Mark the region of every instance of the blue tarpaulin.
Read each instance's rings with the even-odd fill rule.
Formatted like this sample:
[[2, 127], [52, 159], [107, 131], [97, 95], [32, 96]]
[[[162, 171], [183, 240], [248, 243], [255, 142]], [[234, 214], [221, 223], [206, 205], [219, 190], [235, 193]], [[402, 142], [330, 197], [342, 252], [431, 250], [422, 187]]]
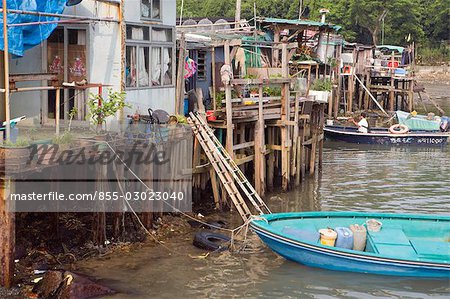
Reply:
[[[9, 53], [18, 56], [23, 56], [25, 51], [39, 44], [44, 40], [46, 40], [57, 26], [56, 22], [49, 24], [32, 25], [13, 27], [8, 27], [8, 37]], [[54, 0], [50, 1], [44, 0], [7, 0], [7, 10], [18, 10], [36, 12], [59, 14], [62, 13], [65, 7], [67, 0]], [[7, 25], [34, 22], [45, 22], [58, 20], [59, 18], [24, 14], [8, 13], [7, 20]], [[0, 50], [4, 51], [3, 26], [3, 18], [0, 17]], [[0, 8], [2, 4], [0, 0]]]

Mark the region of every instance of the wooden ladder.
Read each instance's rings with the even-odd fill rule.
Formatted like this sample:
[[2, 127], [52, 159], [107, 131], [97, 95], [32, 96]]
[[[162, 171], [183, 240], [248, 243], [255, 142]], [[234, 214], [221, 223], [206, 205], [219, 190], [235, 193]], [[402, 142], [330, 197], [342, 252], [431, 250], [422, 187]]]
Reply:
[[[190, 117], [188, 121], [195, 134], [203, 148], [207, 156], [225, 187], [228, 185], [235, 186], [232, 189], [236, 188], [235, 181], [259, 214], [269, 214], [272, 212], [261, 198], [226, 150], [215, 136], [213, 131], [208, 125], [201, 115], [197, 113], [190, 113]], [[232, 199], [238, 211], [241, 207], [245, 213], [248, 209], [249, 210], [240, 193], [233, 199], [233, 195], [226, 189]], [[240, 213], [245, 222], [249, 217], [244, 213]], [[222, 180], [221, 176], [223, 176], [226, 180]], [[217, 169], [213, 166], [219, 166]]]

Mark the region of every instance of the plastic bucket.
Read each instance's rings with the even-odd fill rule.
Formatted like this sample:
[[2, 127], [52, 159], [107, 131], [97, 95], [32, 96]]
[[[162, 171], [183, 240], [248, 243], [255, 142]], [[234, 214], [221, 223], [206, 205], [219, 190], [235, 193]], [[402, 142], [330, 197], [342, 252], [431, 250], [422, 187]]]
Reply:
[[366, 221], [367, 230], [371, 232], [379, 232], [381, 230], [382, 224], [381, 222], [375, 219], [370, 219]]
[[337, 233], [332, 229], [328, 228], [329, 229], [321, 229], [319, 230], [320, 236], [320, 241], [322, 245], [330, 246], [334, 246], [337, 237]]

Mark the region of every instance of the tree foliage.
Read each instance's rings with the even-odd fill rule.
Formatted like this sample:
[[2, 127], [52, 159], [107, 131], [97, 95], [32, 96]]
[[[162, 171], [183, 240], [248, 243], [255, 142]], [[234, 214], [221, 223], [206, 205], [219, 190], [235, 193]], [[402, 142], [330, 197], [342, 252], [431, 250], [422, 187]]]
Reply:
[[[319, 9], [326, 8], [331, 11], [327, 16], [327, 21], [343, 26], [342, 33], [347, 40], [370, 44], [381, 44], [382, 30], [384, 33], [384, 44], [406, 45], [410, 40], [423, 44], [438, 44], [442, 41], [450, 39], [450, 0], [303, 0], [303, 13], [301, 17], [316, 20], [320, 18]], [[299, 0], [242, 0], [242, 18], [252, 19], [254, 14], [254, 2], [256, 6], [256, 15], [292, 19], [298, 18], [300, 2]], [[234, 17], [236, 0], [184, 0], [183, 18], [196, 17], [225, 17], [230, 18]], [[181, 0], [177, 0], [178, 16], [180, 12]], [[384, 30], [383, 29], [383, 13], [384, 15]]]

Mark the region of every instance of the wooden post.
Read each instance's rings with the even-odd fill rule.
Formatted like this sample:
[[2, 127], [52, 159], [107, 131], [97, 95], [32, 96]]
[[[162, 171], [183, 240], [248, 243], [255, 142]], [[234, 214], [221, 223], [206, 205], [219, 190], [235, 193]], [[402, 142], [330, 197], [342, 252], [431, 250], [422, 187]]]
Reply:
[[10, 122], [10, 98], [9, 75], [9, 47], [8, 38], [7, 15], [7, 0], [2, 0], [3, 14], [3, 28], [4, 50], [3, 56], [4, 66], [4, 85], [5, 93], [4, 91], [5, 109], [6, 133], [6, 140], [10, 140], [10, 129], [11, 131]]
[[[241, 18], [241, 0], [236, 0], [236, 7], [235, 18], [235, 22], [240, 22]], [[239, 25], [236, 26], [239, 27]]]
[[212, 49], [212, 89], [212, 94], [213, 100], [212, 98], [213, 104], [213, 110], [215, 111], [217, 110], [216, 95], [216, 69], [215, 50], [215, 46], [213, 46]]
[[[355, 83], [354, 76], [357, 76], [355, 75], [351, 75], [348, 78], [348, 97], [347, 112], [351, 113], [352, 111], [353, 102], [354, 92], [354, 87]], [[354, 70], [354, 67], [353, 67], [351, 72], [353, 74]]]
[[56, 135], [59, 135], [60, 133], [60, 89], [58, 88], [54, 91], [56, 91], [55, 110], [55, 121], [56, 131]]
[[184, 62], [186, 54], [186, 42], [184, 32], [181, 33], [178, 61], [177, 71], [176, 92], [176, 101], [175, 110], [176, 114], [184, 114]]
[[[365, 82], [366, 87], [370, 90], [371, 86], [371, 80], [370, 71], [369, 69], [366, 73]], [[364, 109], [366, 112], [369, 108], [369, 94], [366, 90], [365, 92], [364, 99]]]
[[219, 186], [216, 174], [214, 168], [211, 167], [209, 173], [210, 171], [210, 176], [213, 193], [214, 200], [216, 209], [220, 209], [221, 208], [220, 201]]
[[[8, 205], [12, 203], [8, 199], [9, 196], [13, 187], [14, 182], [9, 178], [2, 178], [0, 181], [0, 286], [7, 288], [11, 288], [13, 286], [14, 274], [15, 241], [15, 215], [13, 212], [9, 212]], [[0, 163], [4, 163], [4, 157], [0, 157]]]
[[[266, 179], [267, 184], [267, 188], [269, 191], [273, 191], [274, 170], [275, 158], [275, 154], [273, 150], [270, 150], [272, 151], [268, 154], [267, 169], [267, 181]], [[269, 127], [268, 130], [268, 144], [270, 145], [274, 145], [275, 143], [274, 132], [275, 128], [273, 127]]]
[[324, 138], [323, 134], [324, 134], [323, 128], [325, 120], [324, 111], [325, 107], [322, 107], [322, 105], [319, 107], [321, 107], [319, 117], [318, 132], [321, 136], [322, 137], [319, 141], [319, 151], [318, 155], [319, 157], [318, 168], [320, 172], [322, 170], [323, 160], [323, 150]]
[[[290, 110], [289, 87], [289, 83], [283, 83], [282, 89], [281, 108], [281, 120], [283, 125], [281, 128], [281, 134], [282, 164], [282, 190], [287, 191], [289, 186], [290, 176], [290, 159], [289, 150], [291, 146], [289, 132], [289, 128], [286, 124], [290, 117]], [[287, 55], [287, 44], [283, 42], [282, 47], [282, 75], [284, 79], [288, 79], [289, 75]]]
[[259, 93], [258, 116], [258, 120], [255, 126], [255, 143], [254, 147], [255, 157], [254, 163], [255, 167], [255, 190], [260, 196], [264, 196], [265, 192], [265, 145], [264, 130], [263, 105], [263, 88], [261, 84], [259, 87]]
[[274, 47], [272, 53], [273, 54], [272, 59], [272, 67], [275, 68], [278, 66], [279, 58], [279, 50], [280, 34], [280, 30], [277, 25], [276, 27], [275, 25], [274, 32]]
[[[226, 125], [227, 129], [226, 140], [226, 149], [229, 154], [232, 158], [234, 157], [233, 146], [233, 131], [232, 114], [231, 83], [227, 83], [229, 84], [225, 84], [225, 88], [226, 110]], [[224, 46], [225, 65], [231, 66], [230, 49], [230, 43], [228, 39]]]
[[[413, 79], [412, 79], [408, 81], [408, 108], [409, 112], [412, 112], [414, 109], [414, 96], [413, 87], [414, 83]], [[443, 116], [444, 115], [442, 112], [444, 111], [441, 109], [439, 109]]]

